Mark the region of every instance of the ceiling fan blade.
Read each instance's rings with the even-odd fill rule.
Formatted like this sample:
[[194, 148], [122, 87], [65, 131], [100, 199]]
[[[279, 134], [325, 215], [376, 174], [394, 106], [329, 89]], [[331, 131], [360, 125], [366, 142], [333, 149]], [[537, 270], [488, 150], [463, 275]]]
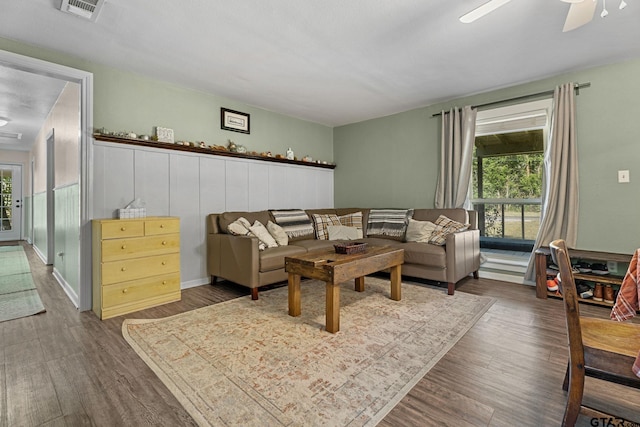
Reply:
[[484, 16], [511, 1], [512, 0], [490, 0], [459, 18], [462, 23], [470, 23]]
[[585, 0], [578, 3], [571, 3], [569, 11], [563, 28], [563, 32], [568, 32], [588, 23], [593, 19], [598, 1], [589, 0]]

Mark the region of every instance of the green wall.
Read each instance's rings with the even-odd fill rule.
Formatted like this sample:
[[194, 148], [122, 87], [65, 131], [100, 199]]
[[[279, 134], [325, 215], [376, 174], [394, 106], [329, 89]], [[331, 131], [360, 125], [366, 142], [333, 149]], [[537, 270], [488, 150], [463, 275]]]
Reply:
[[[247, 105], [222, 97], [193, 90], [87, 61], [52, 51], [0, 38], [0, 49], [19, 54], [91, 72], [94, 76], [94, 127], [98, 129], [104, 127], [110, 131], [125, 131], [140, 134], [153, 134], [155, 125], [174, 129], [175, 140], [203, 141], [210, 145], [227, 145], [228, 138], [246, 146], [249, 151], [267, 151], [284, 154], [289, 146], [299, 158], [307, 154], [315, 159], [333, 161], [333, 136], [331, 127], [287, 116]], [[251, 114], [251, 134], [247, 135], [220, 129], [220, 106]]]
[[[407, 207], [433, 207], [437, 180], [440, 139], [440, 118], [431, 115], [452, 106], [475, 105], [553, 89], [556, 85], [568, 82], [584, 83], [591, 82], [591, 87], [582, 89], [576, 99], [580, 186], [580, 203], [578, 249], [631, 253], [640, 246], [640, 233], [636, 232], [638, 213], [640, 209], [640, 169], [637, 165], [640, 157], [640, 144], [637, 140], [640, 135], [640, 78], [640, 59], [561, 75], [522, 85], [459, 99], [390, 116], [334, 128], [334, 155], [337, 166], [335, 173], [335, 207], [342, 207], [356, 205], [366, 207], [402, 206]], [[617, 184], [617, 170], [630, 170], [631, 183]]]

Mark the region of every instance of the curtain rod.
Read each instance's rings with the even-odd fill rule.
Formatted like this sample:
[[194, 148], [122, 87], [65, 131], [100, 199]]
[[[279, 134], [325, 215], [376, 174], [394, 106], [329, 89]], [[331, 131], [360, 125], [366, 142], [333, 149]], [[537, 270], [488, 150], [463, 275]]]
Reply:
[[[518, 101], [538, 97], [545, 95], [553, 95], [555, 90], [549, 90], [541, 92], [520, 96], [491, 102], [477, 105], [473, 105], [472, 108], [477, 108], [495, 105], [513, 101]], [[575, 84], [574, 89], [579, 96], [579, 90], [582, 88], [587, 88], [591, 86], [591, 82], [586, 82], [588, 83]], [[432, 117], [441, 116], [443, 112], [439, 112], [432, 115]]]

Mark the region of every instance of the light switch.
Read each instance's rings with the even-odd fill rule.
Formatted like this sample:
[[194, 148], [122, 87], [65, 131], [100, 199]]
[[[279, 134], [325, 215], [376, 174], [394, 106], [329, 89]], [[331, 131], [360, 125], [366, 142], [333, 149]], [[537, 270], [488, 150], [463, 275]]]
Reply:
[[629, 183], [630, 181], [629, 170], [619, 170], [618, 173], [618, 182], [621, 183]]

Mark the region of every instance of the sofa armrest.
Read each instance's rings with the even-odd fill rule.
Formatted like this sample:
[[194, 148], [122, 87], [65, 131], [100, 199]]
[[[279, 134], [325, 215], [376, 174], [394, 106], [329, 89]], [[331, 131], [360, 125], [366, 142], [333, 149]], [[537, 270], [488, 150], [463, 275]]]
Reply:
[[455, 283], [469, 274], [478, 270], [480, 266], [480, 230], [468, 230], [463, 232], [453, 233], [447, 236], [445, 245], [447, 268], [446, 273], [448, 283]]
[[259, 260], [258, 239], [255, 237], [241, 236], [236, 236], [228, 234], [218, 234], [210, 233], [207, 239], [207, 266], [209, 275], [219, 277], [251, 288], [258, 287]]

